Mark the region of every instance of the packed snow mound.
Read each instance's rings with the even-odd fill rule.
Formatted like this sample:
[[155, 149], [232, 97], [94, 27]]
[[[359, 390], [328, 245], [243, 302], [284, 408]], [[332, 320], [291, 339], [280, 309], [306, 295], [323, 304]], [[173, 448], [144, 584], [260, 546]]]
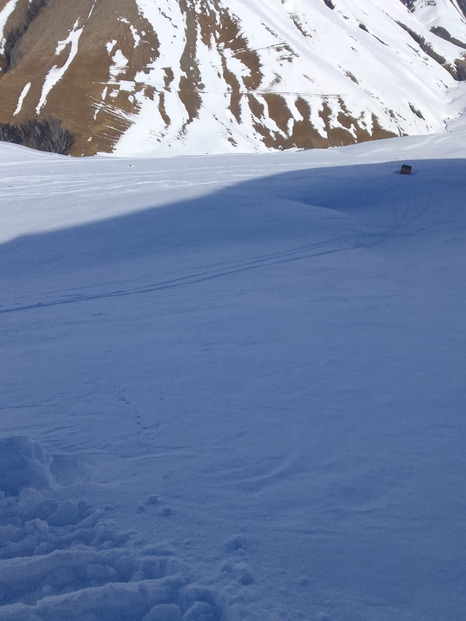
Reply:
[[[126, 621], [220, 621], [223, 617], [222, 607], [215, 592], [193, 583], [190, 568], [175, 556], [171, 547], [164, 544], [134, 547], [130, 544], [135, 532], [118, 532], [106, 524], [103, 511], [94, 511], [85, 500], [55, 500], [51, 492], [56, 483], [51, 470], [53, 459], [40, 444], [26, 436], [0, 438], [0, 618], [4, 621], [72, 621]], [[146, 500], [147, 505], [157, 503], [153, 496]]]
[[33, 487], [39, 489], [50, 488], [53, 484], [53, 478], [50, 472], [50, 458], [43, 449], [40, 444], [33, 442], [27, 437], [0, 438], [0, 493], [11, 495], [18, 495], [25, 487]]

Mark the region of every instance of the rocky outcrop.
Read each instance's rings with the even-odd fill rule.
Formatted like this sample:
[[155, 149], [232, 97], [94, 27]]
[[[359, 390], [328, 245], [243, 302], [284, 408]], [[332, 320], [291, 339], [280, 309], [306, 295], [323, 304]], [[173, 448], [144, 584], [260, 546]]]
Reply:
[[457, 0], [459, 6], [463, 12], [466, 18], [466, 0]]
[[71, 133], [62, 127], [57, 119], [52, 119], [44, 121], [40, 121], [33, 119], [19, 125], [0, 124], [0, 140], [26, 146], [33, 149], [62, 154], [68, 154], [73, 144], [74, 139]]
[[410, 11], [414, 10], [416, 0], [400, 0]]

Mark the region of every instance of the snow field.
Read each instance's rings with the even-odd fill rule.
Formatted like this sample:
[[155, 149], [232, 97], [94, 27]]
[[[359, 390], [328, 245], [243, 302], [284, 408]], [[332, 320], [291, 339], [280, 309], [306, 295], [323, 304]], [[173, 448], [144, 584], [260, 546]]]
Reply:
[[[466, 223], [464, 207], [465, 119], [440, 136], [407, 138], [326, 151], [245, 156], [72, 160], [1, 144], [2, 240], [0, 247], [1, 410], [0, 429], [0, 569], [1, 619], [99, 619], [229, 621], [399, 621], [460, 619], [466, 604], [463, 587], [464, 547], [464, 337], [463, 320]], [[399, 175], [401, 163], [413, 164], [412, 176]]]

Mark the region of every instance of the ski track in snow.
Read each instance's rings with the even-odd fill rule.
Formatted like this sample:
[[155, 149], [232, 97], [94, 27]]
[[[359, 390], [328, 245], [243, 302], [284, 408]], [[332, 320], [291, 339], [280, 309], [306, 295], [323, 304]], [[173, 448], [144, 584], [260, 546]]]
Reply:
[[[0, 308], [0, 314], [16, 312], [60, 305], [77, 303], [108, 298], [145, 294], [178, 287], [190, 285], [247, 271], [289, 262], [299, 261], [332, 253], [360, 248], [379, 242], [373, 240], [371, 235], [367, 243], [362, 242], [360, 233], [354, 235], [338, 238], [283, 252], [257, 257], [246, 261], [242, 260], [220, 267], [206, 269], [202, 271], [172, 279], [164, 280], [133, 288], [129, 288], [77, 295], [64, 291], [61, 298], [52, 300], [39, 301], [26, 305], [10, 308]], [[381, 233], [380, 237], [385, 240], [387, 233]], [[389, 235], [395, 229], [391, 229]]]

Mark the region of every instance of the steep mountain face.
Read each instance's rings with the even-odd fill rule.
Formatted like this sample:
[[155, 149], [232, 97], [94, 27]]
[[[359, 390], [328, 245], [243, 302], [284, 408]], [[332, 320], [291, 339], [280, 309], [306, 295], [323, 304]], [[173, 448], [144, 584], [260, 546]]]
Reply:
[[75, 0], [71, 3], [60, 0], [0, 0], [0, 89], [0, 138], [78, 155], [102, 153], [163, 155], [185, 152], [194, 153], [325, 147], [389, 136], [436, 131], [460, 110], [453, 100], [459, 82], [466, 79], [466, 0], [303, 0], [158, 0]]

